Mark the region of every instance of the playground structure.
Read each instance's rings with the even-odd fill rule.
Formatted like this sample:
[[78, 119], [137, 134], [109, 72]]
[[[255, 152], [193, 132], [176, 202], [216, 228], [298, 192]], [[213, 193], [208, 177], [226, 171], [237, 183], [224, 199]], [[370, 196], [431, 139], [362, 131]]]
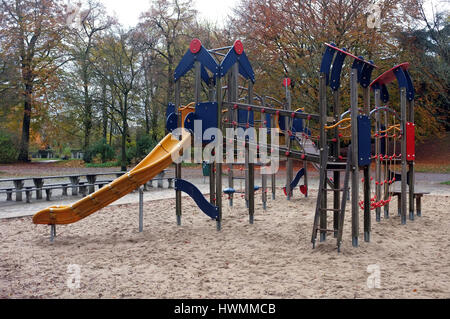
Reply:
[[[222, 196], [226, 196], [231, 207], [235, 195], [242, 193], [247, 205], [250, 225], [254, 223], [255, 209], [255, 193], [260, 190], [264, 209], [266, 208], [267, 194], [270, 189], [274, 200], [276, 193], [276, 171], [271, 170], [274, 156], [286, 158], [286, 183], [283, 189], [288, 201], [294, 196], [294, 189], [303, 181], [299, 191], [308, 197], [308, 162], [319, 170], [319, 186], [311, 241], [315, 248], [318, 234], [321, 242], [327, 240], [327, 234], [332, 233], [337, 241], [338, 252], [341, 248], [346, 206], [351, 190], [352, 244], [358, 246], [360, 209], [364, 210], [364, 240], [369, 243], [371, 231], [371, 212], [375, 210], [376, 220], [380, 221], [383, 206], [385, 218], [389, 218], [389, 205], [392, 199], [392, 184], [401, 181], [401, 200], [400, 211], [402, 224], [406, 224], [407, 198], [409, 194], [409, 218], [414, 220], [414, 90], [408, 71], [409, 63], [403, 63], [384, 73], [371, 83], [371, 77], [375, 64], [328, 43], [320, 67], [318, 114], [306, 113], [304, 109], [292, 106], [289, 78], [283, 82], [286, 94], [284, 102], [254, 92], [255, 75], [242, 43], [238, 40], [231, 46], [207, 50], [198, 39], [194, 39], [175, 71], [175, 103], [168, 106], [166, 128], [169, 133], [159, 145], [136, 168], [97, 192], [69, 207], [51, 207], [35, 215], [33, 223], [51, 225], [53, 239], [56, 225], [73, 223], [89, 215], [139, 187], [181, 156], [182, 150], [187, 148], [192, 134], [194, 146], [212, 153], [208, 160], [210, 199], [206, 199], [196, 186], [182, 178], [182, 166], [180, 160], [175, 163], [176, 219], [179, 226], [182, 221], [182, 192], [188, 194], [208, 217], [216, 221], [217, 230], [222, 230], [223, 212]], [[341, 79], [345, 58], [353, 59], [350, 74], [350, 108], [344, 109], [341, 104]], [[181, 101], [181, 80], [190, 70], [194, 70], [194, 101], [183, 107]], [[400, 89], [400, 115], [390, 106], [387, 85], [397, 79]], [[266, 129], [271, 135], [252, 135], [248, 129]], [[255, 185], [255, 166], [261, 168], [261, 186]], [[303, 161], [303, 168], [294, 175], [293, 161]], [[245, 190], [235, 190], [235, 180], [245, 180]], [[360, 183], [360, 170], [363, 171], [363, 200], [359, 201]], [[203, 82], [207, 90], [208, 102], [201, 102]], [[212, 128], [218, 128], [219, 135], [210, 136], [206, 133]], [[328, 215], [333, 212], [333, 230], [328, 225]], [[370, 165], [375, 162], [375, 177], [370, 177]], [[223, 189], [223, 173], [227, 174], [228, 188]], [[333, 208], [328, 207], [328, 193], [333, 195]], [[375, 97], [375, 107], [371, 109], [371, 88]], [[329, 88], [331, 89], [332, 105], [328, 104]], [[341, 148], [348, 142], [346, 157]], [[401, 162], [401, 175], [394, 171]], [[359, 102], [360, 85], [364, 103]], [[372, 154], [372, 140], [375, 141], [375, 154]], [[233, 136], [226, 135], [227, 129], [232, 129]], [[236, 171], [244, 172], [244, 176], [237, 176]], [[182, 134], [174, 134], [180, 127]], [[398, 141], [401, 145], [400, 150], [396, 147]], [[268, 150], [264, 158], [263, 149]]]
[[[231, 46], [207, 51], [196, 38], [175, 71], [176, 91], [176, 103], [168, 108], [167, 130], [171, 131], [177, 127], [187, 128], [194, 134], [193, 120], [201, 120], [204, 130], [215, 125], [223, 132], [229, 128], [235, 129], [263, 128], [276, 131], [283, 139], [283, 146], [273, 145], [271, 139], [254, 141], [260, 147], [267, 146], [271, 153], [277, 153], [287, 159], [286, 172], [286, 183], [283, 189], [288, 200], [292, 197], [294, 189], [303, 177], [305, 183], [300, 187], [302, 194], [308, 195], [308, 161], [320, 171], [319, 187], [311, 242], [315, 248], [318, 232], [322, 241], [326, 241], [328, 232], [336, 236], [338, 251], [341, 246], [347, 200], [351, 196], [352, 228], [352, 244], [357, 248], [359, 240], [359, 210], [364, 210], [364, 240], [369, 243], [371, 231], [371, 212], [375, 210], [376, 220], [381, 221], [381, 210], [384, 206], [384, 217], [389, 219], [389, 204], [392, 199], [392, 184], [401, 181], [400, 212], [402, 224], [406, 224], [406, 199], [409, 194], [409, 217], [414, 220], [414, 94], [414, 90], [408, 70], [409, 64], [403, 63], [382, 74], [375, 81], [371, 82], [372, 73], [376, 66], [372, 61], [367, 61], [331, 44], [327, 44], [320, 69], [319, 86], [319, 114], [307, 114], [300, 108], [293, 112], [289, 88], [289, 78], [282, 83], [286, 89], [286, 99], [284, 103], [270, 97], [254, 93], [253, 86], [256, 78], [240, 41]], [[235, 176], [233, 168], [235, 156], [233, 147], [232, 162], [227, 164], [228, 182], [229, 187], [222, 191], [222, 163], [210, 162], [210, 201], [217, 209], [217, 230], [221, 230], [222, 212], [221, 192], [228, 196], [231, 206], [233, 202]], [[223, 141], [227, 146], [245, 142], [245, 160], [244, 164], [245, 170], [245, 196], [249, 214], [249, 223], [253, 223], [254, 219], [255, 183], [254, 172], [255, 164], [264, 167], [265, 163], [249, 161], [249, 149], [252, 145], [252, 139], [234, 137], [231, 141], [227, 135]], [[194, 68], [195, 88], [195, 102], [189, 105], [189, 114], [184, 113], [187, 107], [181, 107], [179, 79]], [[341, 78], [343, 66], [346, 58], [352, 59], [350, 78], [350, 109], [343, 109], [341, 105]], [[395, 80], [399, 83], [400, 91], [400, 116], [393, 108], [388, 106], [389, 96], [387, 85]], [[199, 100], [201, 93], [201, 80], [209, 87], [209, 106], [216, 111], [212, 116], [203, 111], [205, 107]], [[293, 177], [293, 160], [304, 161], [304, 167]], [[267, 188], [267, 175], [262, 175], [263, 206], [265, 208]], [[346, 157], [342, 155], [341, 146], [345, 139], [349, 141]], [[363, 200], [359, 200], [361, 169], [363, 173]], [[333, 212], [333, 230], [328, 227], [328, 212]], [[176, 207], [179, 224], [181, 220], [181, 200], [177, 202]], [[275, 174], [271, 174], [272, 194], [275, 199]], [[376, 170], [375, 177], [370, 177], [370, 166], [375, 161]], [[332, 106], [327, 103], [327, 88], [331, 88]], [[333, 198], [333, 208], [328, 207], [328, 195], [331, 191]], [[375, 106], [371, 109], [371, 88], [375, 96]], [[401, 175], [394, 171], [397, 163], [401, 163]], [[361, 86], [363, 101], [360, 108], [359, 96]], [[177, 169], [177, 178], [181, 178], [181, 164]], [[372, 154], [372, 140], [375, 140], [375, 154]], [[248, 86], [240, 85], [239, 78]], [[211, 70], [211, 77], [205, 69]], [[397, 150], [398, 141], [402, 146]], [[371, 189], [376, 190], [371, 197]], [[317, 135], [313, 137], [313, 129]]]

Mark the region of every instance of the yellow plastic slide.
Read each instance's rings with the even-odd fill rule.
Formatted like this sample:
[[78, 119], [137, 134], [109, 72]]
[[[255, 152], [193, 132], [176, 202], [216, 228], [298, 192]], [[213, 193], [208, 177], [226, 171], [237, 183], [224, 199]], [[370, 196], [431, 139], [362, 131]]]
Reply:
[[102, 188], [96, 192], [82, 199], [70, 206], [53, 206], [39, 212], [33, 216], [33, 224], [56, 225], [65, 225], [77, 222], [83, 219], [136, 189], [153, 178], [172, 163], [174, 159], [179, 158], [184, 145], [190, 141], [190, 134], [184, 130], [181, 141], [169, 134], [153, 149], [151, 153], [132, 170]]

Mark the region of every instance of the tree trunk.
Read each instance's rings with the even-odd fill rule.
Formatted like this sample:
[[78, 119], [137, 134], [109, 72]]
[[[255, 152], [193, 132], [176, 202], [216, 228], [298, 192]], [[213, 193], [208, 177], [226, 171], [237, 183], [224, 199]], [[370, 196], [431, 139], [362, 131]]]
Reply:
[[146, 98], [145, 105], [144, 104], [145, 118], [145, 131], [147, 135], [149, 134], [151, 129], [150, 124], [150, 110], [149, 112], [150, 107], [147, 96]]
[[102, 136], [106, 144], [107, 138], [108, 118], [107, 110], [106, 91], [106, 85], [103, 85], [102, 90], [102, 127], [103, 129]]
[[128, 99], [127, 95], [125, 95], [123, 104], [122, 115], [122, 127], [123, 127], [122, 131], [121, 160], [121, 171], [126, 171], [127, 169], [126, 145], [128, 132], [127, 118], [128, 104]]
[[173, 71], [173, 62], [171, 58], [168, 63], [168, 80], [167, 97], [166, 106], [171, 102], [173, 101], [173, 90], [174, 86]]
[[84, 151], [86, 152], [88, 149], [90, 145], [90, 135], [92, 127], [92, 108], [87, 81], [85, 80], [83, 85], [84, 89], [84, 128], [85, 132], [84, 137]]
[[126, 116], [123, 116], [122, 119], [123, 124], [122, 122], [123, 127], [122, 134], [121, 153], [121, 171], [126, 171], [127, 169], [127, 160], [126, 151], [127, 133], [128, 135], [127, 121]]
[[20, 143], [18, 161], [23, 162], [30, 162], [29, 157], [29, 151], [30, 129], [31, 118], [32, 102], [32, 96], [33, 86], [29, 84], [25, 84], [24, 103], [24, 112], [22, 130], [21, 142]]
[[152, 115], [153, 115], [151, 119], [152, 133], [151, 137], [152, 135], [153, 140], [157, 141], [158, 139], [158, 134], [157, 130], [158, 118], [157, 106], [156, 102], [153, 103], [152, 111]]

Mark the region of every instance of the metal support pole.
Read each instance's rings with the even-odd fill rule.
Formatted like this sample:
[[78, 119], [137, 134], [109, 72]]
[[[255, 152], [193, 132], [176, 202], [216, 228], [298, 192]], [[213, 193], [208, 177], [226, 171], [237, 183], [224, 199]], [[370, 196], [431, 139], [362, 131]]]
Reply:
[[143, 187], [139, 187], [139, 232], [142, 233], [143, 231], [143, 200], [144, 194]]
[[56, 239], [57, 234], [56, 236], [56, 225], [50, 225], [50, 242], [52, 242], [53, 244], [55, 237]]

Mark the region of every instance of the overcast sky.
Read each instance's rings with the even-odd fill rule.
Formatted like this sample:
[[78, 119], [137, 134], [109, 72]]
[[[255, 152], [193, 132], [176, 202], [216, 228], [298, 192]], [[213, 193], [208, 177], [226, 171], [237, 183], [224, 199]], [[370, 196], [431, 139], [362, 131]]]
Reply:
[[[104, 3], [104, 4], [111, 15], [115, 14], [121, 23], [127, 26], [135, 26], [140, 14], [150, 8], [151, 0], [99, 0]], [[232, 9], [240, 0], [193, 0], [195, 7], [199, 12], [200, 18], [209, 20], [212, 22], [216, 22], [219, 26], [223, 26], [223, 21], [232, 13]], [[426, 0], [427, 15], [431, 14], [433, 10], [430, 9], [434, 6], [438, 8], [438, 10], [450, 10], [450, 0]], [[75, 0], [66, 0], [69, 2]]]
[[[122, 0], [101, 0], [108, 10], [110, 14], [116, 13], [116, 15], [121, 23], [128, 26], [134, 26], [136, 23], [140, 14], [144, 11], [148, 10], [150, 7], [151, 0], [130, 0], [126, 1]], [[201, 18], [210, 20], [210, 21], [219, 23], [217, 25], [222, 25], [221, 21], [225, 19], [227, 15], [231, 13], [233, 6], [238, 3], [238, 0], [196, 0], [192, 3], [195, 3], [195, 7], [199, 12]]]

